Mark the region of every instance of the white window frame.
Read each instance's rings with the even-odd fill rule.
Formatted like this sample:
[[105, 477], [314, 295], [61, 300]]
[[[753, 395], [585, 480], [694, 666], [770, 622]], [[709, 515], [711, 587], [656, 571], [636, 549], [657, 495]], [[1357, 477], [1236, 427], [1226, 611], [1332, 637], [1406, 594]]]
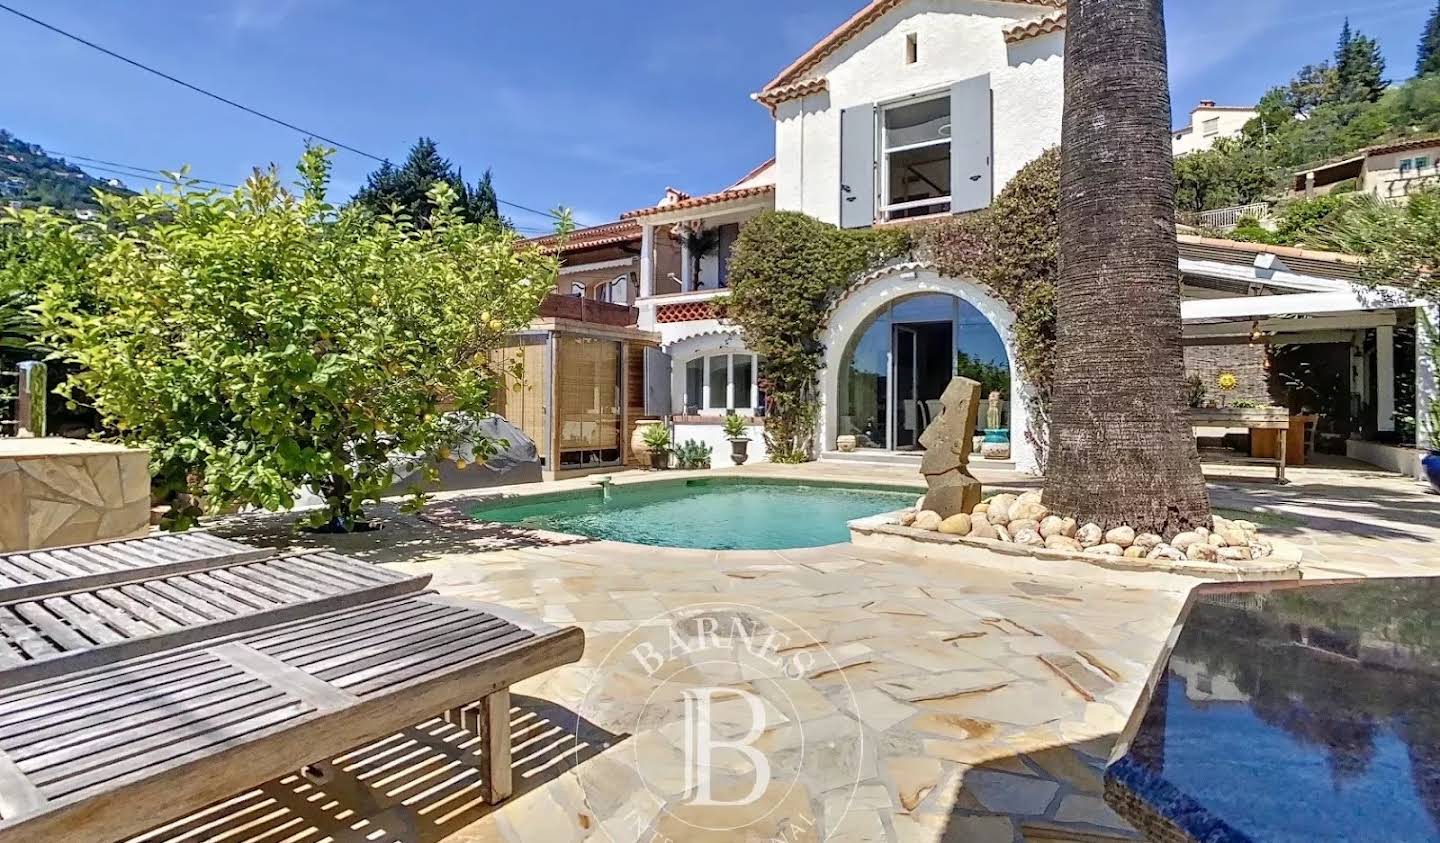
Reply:
[[[689, 375], [683, 375], [684, 391], [682, 402], [684, 408], [695, 407], [701, 416], [722, 416], [734, 412], [747, 411], [750, 416], [756, 416], [759, 398], [758, 379], [758, 356], [751, 352], [723, 352], [710, 354], [701, 354], [686, 360], [682, 367], [687, 367], [697, 361], [701, 361], [702, 379], [700, 401], [693, 401], [689, 391]], [[711, 381], [711, 360], [718, 357], [726, 358], [726, 372], [727, 382], [725, 408], [710, 407]], [[736, 408], [735, 362], [737, 357], [750, 357], [751, 375], [748, 386], [749, 406]]]
[[[934, 101], [944, 100], [948, 102], [951, 92], [948, 88], [938, 91], [930, 91], [876, 104], [876, 146], [878, 156], [877, 215], [881, 221], [890, 221], [892, 213], [924, 207], [947, 205], [947, 209], [934, 211], [938, 214], [948, 213], [953, 206], [953, 188], [950, 196], [891, 204], [889, 200], [891, 154], [944, 145], [953, 159], [952, 138], [948, 136], [936, 140], [890, 148], [886, 147], [886, 113], [892, 109]], [[955, 116], [952, 112], [949, 117], [953, 121]]]

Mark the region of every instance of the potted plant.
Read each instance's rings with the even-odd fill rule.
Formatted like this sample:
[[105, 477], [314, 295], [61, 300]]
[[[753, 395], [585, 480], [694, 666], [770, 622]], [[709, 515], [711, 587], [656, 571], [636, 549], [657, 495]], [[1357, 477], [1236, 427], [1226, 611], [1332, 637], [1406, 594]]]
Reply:
[[676, 454], [678, 467], [683, 470], [709, 469], [711, 465], [712, 448], [704, 443], [694, 440], [688, 440], [676, 449]]
[[740, 416], [732, 413], [725, 417], [723, 428], [724, 433], [731, 443], [732, 449], [731, 460], [736, 465], [744, 465], [748, 459], [748, 444], [750, 440], [746, 424]]
[[649, 450], [651, 466], [653, 470], [663, 470], [669, 467], [671, 448], [672, 443], [670, 433], [667, 427], [662, 424], [648, 427], [644, 430], [643, 439], [644, 443]]

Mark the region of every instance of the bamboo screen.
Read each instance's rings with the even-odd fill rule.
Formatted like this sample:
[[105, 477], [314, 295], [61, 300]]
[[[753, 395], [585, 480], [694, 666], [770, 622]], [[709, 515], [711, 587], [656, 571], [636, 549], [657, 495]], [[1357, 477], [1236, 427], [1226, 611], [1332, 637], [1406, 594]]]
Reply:
[[544, 410], [545, 387], [544, 354], [546, 345], [541, 341], [499, 349], [490, 354], [491, 366], [501, 380], [494, 398], [494, 412], [511, 422], [535, 443], [541, 457], [547, 457], [551, 438], [547, 428]]
[[[622, 343], [582, 337], [560, 336], [557, 366], [559, 439], [562, 463], [568, 461], [565, 453], [579, 451], [607, 451], [620, 448], [621, 425], [620, 388]], [[587, 462], [603, 455], [593, 455]]]

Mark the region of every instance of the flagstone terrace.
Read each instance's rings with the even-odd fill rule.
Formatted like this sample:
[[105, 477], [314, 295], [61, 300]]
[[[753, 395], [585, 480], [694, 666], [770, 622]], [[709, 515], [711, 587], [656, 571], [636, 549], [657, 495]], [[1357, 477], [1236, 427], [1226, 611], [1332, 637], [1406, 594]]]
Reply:
[[[328, 834], [339, 840], [567, 841], [584, 840], [1098, 841], [1135, 839], [1134, 833], [1102, 803], [1100, 775], [1115, 737], [1129, 717], [1195, 578], [972, 553], [942, 562], [845, 545], [793, 551], [673, 550], [532, 534], [443, 516], [464, 510], [465, 495], [437, 501], [429, 520], [387, 513], [387, 528], [376, 534], [303, 538], [376, 563], [432, 575], [440, 592], [499, 604], [586, 630], [585, 659], [520, 686], [514, 718], [517, 798], [494, 810], [473, 795], [475, 760], [445, 723], [434, 721], [343, 759], [343, 779], [319, 786], [298, 777], [272, 783], [154, 839], [206, 839], [226, 828], [242, 841]], [[680, 735], [663, 718], [638, 728], [635, 716], [666, 683], [609, 655], [635, 635], [657, 642], [659, 616], [717, 602], [780, 615], [807, 631], [836, 667], [795, 676], [738, 657], [731, 665], [672, 658], [664, 675], [745, 689], [773, 705], [762, 743], [797, 786], [767, 791], [742, 811], [682, 805]], [[1304, 548], [1307, 579], [1432, 574], [1440, 570], [1440, 521], [1431, 498], [1412, 482], [1345, 463], [1294, 470], [1290, 487], [1228, 478], [1211, 486], [1216, 506], [1254, 513], [1272, 533]], [[897, 467], [822, 463], [796, 467], [762, 465], [734, 470], [752, 475], [867, 483], [909, 482], [914, 474]], [[295, 543], [283, 521], [251, 518], [230, 522], [221, 531], [261, 543]], [[981, 470], [987, 490], [1035, 488], [1034, 478]], [[784, 751], [802, 730], [808, 743], [800, 755]]]

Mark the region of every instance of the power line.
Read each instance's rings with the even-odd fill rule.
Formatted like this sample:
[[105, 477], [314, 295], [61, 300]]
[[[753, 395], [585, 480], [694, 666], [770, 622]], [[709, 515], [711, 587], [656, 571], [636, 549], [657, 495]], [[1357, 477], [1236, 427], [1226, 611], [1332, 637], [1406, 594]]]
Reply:
[[371, 154], [242, 104], [206, 89], [190, 83], [148, 65], [115, 52], [89, 40], [31, 16], [1, 2], [0, 9], [64, 37], [190, 90], [278, 125], [320, 140], [359, 155], [383, 163], [388, 160]]
[[[121, 175], [128, 175], [138, 178], [167, 177], [167, 172], [159, 169], [121, 163], [79, 155], [47, 150], [47, 154], [70, 160], [84, 162], [81, 169], [96, 169], [104, 171], [115, 172]], [[206, 179], [188, 175], [187, 178], [196, 182], [233, 189], [238, 188], [236, 184]], [[132, 173], [120, 172], [120, 170], [136, 171]]]
[[[94, 42], [20, 11], [4, 3], [0, 3], [0, 9], [52, 32], [197, 93], [267, 121], [331, 145], [383, 164], [391, 163], [388, 159], [372, 154], [245, 105], [113, 51]], [[496, 198], [499, 204], [518, 210], [552, 219], [558, 219], [560, 215], [549, 211], [541, 211], [516, 203]]]

